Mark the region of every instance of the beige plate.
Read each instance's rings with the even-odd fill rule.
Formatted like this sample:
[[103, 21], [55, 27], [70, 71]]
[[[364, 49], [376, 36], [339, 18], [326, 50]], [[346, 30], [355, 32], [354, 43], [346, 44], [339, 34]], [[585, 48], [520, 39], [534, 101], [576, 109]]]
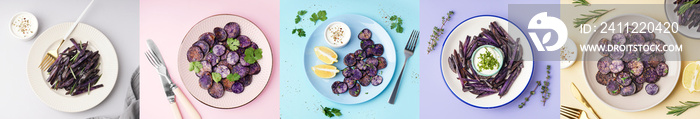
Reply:
[[[38, 36], [30, 49], [27, 66], [27, 70], [28, 78], [33, 90], [40, 100], [52, 108], [64, 112], [81, 112], [93, 108], [102, 102], [109, 94], [114, 87], [117, 79], [118, 67], [117, 55], [110, 41], [103, 33], [91, 26], [82, 23], [77, 26], [70, 37], [79, 42], [89, 42], [88, 49], [99, 51], [101, 56], [99, 68], [102, 76], [97, 83], [105, 86], [87, 93], [75, 96], [71, 96], [65, 95], [66, 91], [61, 89], [57, 90], [50, 89], [50, 85], [46, 80], [49, 76], [47, 72], [41, 71], [38, 67], [42, 59], [48, 51], [55, 50], [58, 46], [65, 35], [73, 24], [71, 21], [70, 23], [62, 23], [51, 27]], [[73, 45], [68, 39], [58, 51], [61, 51]]]
[[[215, 15], [204, 19], [193, 26], [183, 40], [178, 53], [178, 70], [182, 81], [190, 93], [192, 95], [201, 102], [209, 106], [217, 108], [234, 108], [242, 106], [252, 101], [262, 92], [269, 80], [272, 69], [272, 58], [271, 49], [267, 40], [267, 39], [261, 30], [252, 22], [242, 17], [228, 14], [221, 14], [219, 15]], [[230, 22], [236, 22], [240, 25], [241, 35], [246, 35], [263, 50], [263, 58], [258, 61], [262, 69], [260, 73], [252, 77], [253, 79], [251, 84], [245, 87], [244, 92], [237, 94], [230, 92], [225, 92], [223, 97], [216, 99], [210, 96], [207, 89], [204, 89], [199, 86], [199, 79], [194, 72], [189, 71], [189, 63], [186, 57], [187, 50], [191, 47], [193, 43], [197, 41], [200, 35], [207, 32], [212, 32], [215, 27], [223, 27]]]
[[[654, 107], [665, 99], [673, 90], [678, 80], [680, 71], [680, 52], [667, 52], [664, 54], [666, 58], [666, 62], [669, 67], [669, 71], [667, 76], [663, 77], [656, 83], [659, 87], [659, 92], [655, 95], [648, 95], [644, 89], [636, 94], [629, 96], [620, 96], [622, 95], [613, 96], [607, 93], [606, 86], [597, 83], [595, 76], [598, 70], [597, 67], [597, 62], [602, 56], [597, 52], [584, 52], [583, 57], [583, 66], [587, 84], [589, 85], [596, 97], [609, 106], [615, 109], [628, 112], [642, 111]], [[637, 14], [628, 14], [617, 16], [607, 21], [607, 23], [616, 22], [616, 23], [633, 22], [641, 23], [642, 22], [649, 22], [658, 23], [658, 21], [650, 17]], [[587, 44], [597, 45], [601, 38], [612, 38], [613, 33], [609, 32], [604, 34], [597, 32], [592, 35]], [[661, 40], [668, 45], [675, 45], [677, 44], [673, 36], [669, 33], [656, 33], [656, 38]], [[597, 31], [603, 30], [603, 27], [599, 27]], [[643, 85], [646, 86], [648, 82]]]

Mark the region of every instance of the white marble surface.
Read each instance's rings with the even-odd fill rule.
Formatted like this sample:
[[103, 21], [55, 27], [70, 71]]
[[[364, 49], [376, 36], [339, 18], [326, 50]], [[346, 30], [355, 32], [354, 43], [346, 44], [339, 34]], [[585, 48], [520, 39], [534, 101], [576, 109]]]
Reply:
[[90, 9], [83, 18], [82, 22], [90, 25], [98, 29], [108, 37], [116, 50], [119, 62], [119, 73], [117, 82], [110, 94], [102, 103], [93, 108], [86, 111], [75, 113], [68, 113], [55, 110], [45, 105], [34, 93], [31, 88], [27, 77], [26, 68], [29, 50], [35, 40], [22, 41], [14, 38], [10, 33], [9, 28], [10, 19], [18, 12], [25, 11], [34, 14], [38, 19], [40, 25], [37, 36], [51, 26], [61, 23], [75, 21], [80, 14], [90, 1], [86, 0], [3, 0], [0, 4], [0, 39], [0, 77], [0, 107], [0, 118], [68, 118], [72, 119], [79, 118], [86, 118], [96, 116], [117, 116], [123, 112], [127, 90], [130, 86], [130, 78], [133, 72], [138, 66], [139, 50], [138, 46], [139, 26], [139, 0], [96, 0]]

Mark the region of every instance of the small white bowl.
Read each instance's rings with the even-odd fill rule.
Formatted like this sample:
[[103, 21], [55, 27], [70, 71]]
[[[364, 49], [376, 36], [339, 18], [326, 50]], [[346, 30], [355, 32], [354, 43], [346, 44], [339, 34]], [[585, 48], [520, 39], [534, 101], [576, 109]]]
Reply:
[[[37, 18], [32, 14], [28, 12], [19, 12], [12, 17], [9, 23], [9, 26], [10, 34], [16, 38], [22, 40], [28, 40], [34, 37], [36, 34], [39, 26]], [[29, 22], [29, 33], [25, 34], [23, 34], [19, 31], [13, 26], [16, 21], [21, 18], [26, 18]]]
[[[343, 47], [343, 46], [347, 45], [351, 37], [351, 31], [350, 29], [345, 23], [341, 22], [333, 22], [329, 24], [328, 25], [324, 31], [324, 38], [327, 43], [331, 46], [337, 48]], [[335, 28], [341, 29], [343, 32], [341, 38], [336, 41], [333, 37], [332, 39], [333, 32], [332, 34], [331, 30], [337, 29]]]

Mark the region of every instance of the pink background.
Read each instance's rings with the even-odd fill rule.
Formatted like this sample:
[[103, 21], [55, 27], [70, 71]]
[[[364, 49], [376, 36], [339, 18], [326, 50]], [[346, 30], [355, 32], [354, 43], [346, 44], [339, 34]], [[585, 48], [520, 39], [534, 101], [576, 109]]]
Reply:
[[[158, 45], [167, 65], [174, 83], [178, 85], [203, 118], [219, 118], [223, 117], [236, 118], [279, 118], [279, 40], [279, 1], [275, 0], [252, 0], [254, 1], [230, 0], [196, 1], [188, 0], [141, 0], [140, 5], [140, 35], [139, 40], [140, 56], [140, 63], [142, 67], [141, 80], [141, 118], [151, 119], [154, 118], [173, 118], [174, 113], [172, 112], [163, 90], [161, 82], [156, 72], [151, 66], [143, 55], [147, 48], [145, 41], [150, 38]], [[268, 39], [272, 51], [274, 64], [272, 74], [267, 85], [260, 95], [254, 100], [248, 104], [234, 109], [219, 109], [207, 106], [200, 102], [190, 95], [180, 79], [180, 76], [177, 70], [177, 52], [183, 38], [193, 25], [205, 18], [217, 14], [235, 14], [246, 18], [256, 24], [261, 29]]]

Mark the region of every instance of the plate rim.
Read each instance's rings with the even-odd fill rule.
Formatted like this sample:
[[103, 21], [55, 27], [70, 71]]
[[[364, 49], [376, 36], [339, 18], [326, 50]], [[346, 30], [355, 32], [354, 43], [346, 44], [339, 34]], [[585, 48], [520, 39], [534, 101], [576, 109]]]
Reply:
[[[183, 38], [180, 43], [180, 46], [178, 46], [178, 50], [180, 50], [179, 48], [183, 46], [181, 45], [185, 42], [187, 34], [189, 34], [194, 27], [198, 24], [199, 24], [203, 21], [213, 17], [222, 16], [233, 16], [241, 18], [252, 23], [253, 26], [257, 27], [268, 42], [267, 45], [270, 49], [270, 54], [271, 60], [274, 60], [274, 55], [272, 51], [272, 47], [270, 46], [269, 39], [262, 30], [259, 26], [249, 19], [245, 17], [236, 14], [226, 13], [219, 13], [221, 14], [216, 14], [208, 16], [200, 20], [196, 23], [190, 27], [190, 28]], [[202, 104], [218, 109], [233, 109], [242, 107], [248, 104], [257, 99], [260, 95], [266, 89], [268, 85], [274, 70], [274, 61], [271, 61], [270, 75], [269, 75], [266, 82], [264, 86], [260, 92], [256, 94], [256, 96], [249, 101], [240, 105], [232, 107], [220, 107], [209, 104], [204, 102], [193, 94], [192, 93], [189, 89], [187, 91], [190, 96], [194, 97], [196, 100]], [[179, 74], [179, 69], [180, 67], [178, 65], [178, 73], [180, 76], [180, 81], [184, 85], [183, 76], [180, 75], [183, 75], [184, 74]], [[187, 86], [184, 86], [184, 88], [188, 89], [187, 88]], [[183, 88], [179, 86], [178, 86], [176, 87], [181, 88]], [[178, 55], [180, 54], [178, 51]], [[178, 59], [178, 63], [180, 59]]]
[[[671, 16], [671, 15], [675, 15], [673, 11], [669, 11], [669, 9], [675, 9], [672, 7], [670, 7], [671, 5], [676, 6], [678, 5], [672, 4], [674, 2], [669, 0], [664, 0], [664, 11], [666, 18], [667, 22], [678, 22], [679, 16]], [[681, 26], [680, 27], [680, 23], [678, 29], [678, 33], [682, 34], [682, 35], [691, 39], [700, 40], [700, 35], [696, 36], [692, 36], [687, 34], [688, 33], [682, 32], [680, 30], [681, 28], [685, 29], [686, 28], [692, 31], [693, 29], [691, 28], [695, 28], [695, 30], [700, 29], [700, 26], [693, 27], [689, 28]], [[671, 19], [672, 17], [676, 18], [676, 21], [671, 21]], [[700, 34], [700, 32], [695, 32], [699, 34]], [[670, 4], [665, 4], [667, 3], [672, 3]], [[668, 14], [671, 13], [673, 14]], [[656, 21], [658, 21], [657, 19]]]
[[[586, 56], [589, 53], [585, 52], [582, 52], [582, 67], [584, 78], [586, 84], [586, 88], [587, 86], [589, 91], [595, 96], [597, 100], [602, 102], [607, 106], [616, 110], [626, 112], [638, 112], [650, 109], [657, 106], [667, 99], [676, 87], [674, 87], [678, 85], [678, 78], [680, 78], [680, 76], [681, 70], [679, 65], [679, 76], [679, 77], [676, 77], [674, 83], [673, 87], [671, 88], [671, 92], [668, 93], [663, 99], [648, 107], [642, 108], [644, 109], [632, 110], [620, 109], [620, 108], [613, 106], [609, 104], [598, 96], [593, 90], [593, 88], [589, 82], [586, 73], [585, 66], [586, 68], [586, 62], [591, 62], [589, 61], [584, 61]], [[603, 22], [610, 22], [611, 20], [626, 16], [639, 17], [650, 19], [654, 21], [659, 22], [659, 21], [651, 17], [641, 14], [632, 13], [629, 13], [625, 14], [621, 14], [608, 19]], [[585, 42], [587, 43], [591, 40], [596, 33], [594, 31], [594, 33], [588, 36], [588, 40]], [[671, 38], [673, 38], [673, 40], [677, 45], [676, 38], [671, 33], [668, 33]], [[680, 61], [682, 59], [681, 58], [680, 51], [678, 57]], [[683, 65], [678, 60], [680, 66], [681, 65]]]
[[[447, 84], [447, 80], [444, 76], [443, 71], [444, 73], [442, 66], [443, 62], [442, 61], [442, 57], [440, 57], [440, 65], [441, 76], [445, 85], [450, 92], [458, 99], [464, 103], [470, 106], [475, 107], [482, 109], [493, 109], [501, 107], [506, 105], [512, 102], [522, 95], [530, 84], [532, 80], [532, 76], [535, 72], [533, 67], [532, 71], [530, 74], [528, 82], [525, 86], [525, 90], [521, 91], [515, 98], [509, 101], [508, 102], [497, 106], [489, 107], [476, 106], [476, 105], [469, 103], [465, 101], [458, 96], [450, 89], [449, 84]], [[441, 49], [441, 53], [444, 52], [445, 43], [447, 42], [447, 38], [454, 32], [454, 30], [465, 22], [475, 18], [484, 17], [493, 17], [504, 20], [512, 24], [525, 35], [527, 41], [528, 39], [528, 45], [532, 45], [529, 41], [530, 39], [524, 32], [521, 28], [511, 21], [502, 17], [495, 15], [485, 14], [481, 14], [483, 15], [477, 15], [464, 20], [454, 27], [450, 32], [445, 38], [442, 45]], [[532, 65], [535, 66], [536, 62], [532, 61]], [[532, 53], [532, 49], [530, 49], [531, 51]]]

